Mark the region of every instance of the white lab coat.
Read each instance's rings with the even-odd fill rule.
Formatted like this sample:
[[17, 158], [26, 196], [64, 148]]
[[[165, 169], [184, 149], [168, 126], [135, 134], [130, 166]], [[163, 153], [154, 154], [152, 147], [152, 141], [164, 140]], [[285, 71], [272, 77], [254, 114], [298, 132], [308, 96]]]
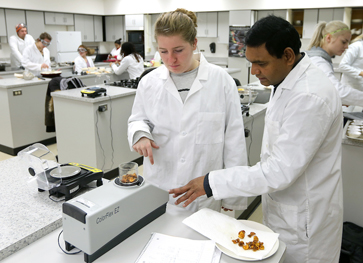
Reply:
[[139, 62], [137, 62], [137, 61], [133, 54], [130, 54], [122, 59], [119, 66], [115, 65], [117, 64], [112, 64], [112, 68], [115, 74], [120, 75], [124, 72], [127, 71], [129, 74], [129, 78], [131, 79], [135, 79], [141, 75], [144, 71], [144, 62], [141, 56], [139, 56]]
[[334, 74], [334, 72], [333, 65], [323, 58], [318, 56], [313, 56], [315, 57], [310, 57], [311, 61], [328, 76], [330, 80], [333, 84], [337, 90], [341, 99], [342, 103], [342, 104], [347, 105], [359, 106], [363, 107], [363, 91], [355, 89], [350, 86], [345, 84], [338, 80]]
[[117, 59], [120, 60], [121, 60], [121, 56], [120, 52], [121, 50], [121, 46], [119, 49], [113, 48], [110, 53], [112, 56], [117, 56]]
[[215, 199], [221, 199], [236, 196], [254, 196], [262, 194], [264, 224], [280, 235], [279, 238], [287, 244], [287, 248], [285, 261], [290, 263], [321, 262], [338, 263], [339, 259], [342, 233], [343, 214], [341, 166], [341, 152], [342, 120], [341, 101], [338, 94], [325, 74], [314, 66], [306, 54], [304, 58], [300, 61], [279, 86], [270, 100], [266, 113], [261, 155], [261, 161], [252, 167], [236, 167], [225, 170], [210, 172], [209, 180]]
[[35, 43], [34, 39], [31, 35], [27, 34], [24, 39], [24, 40], [18, 37], [18, 35], [14, 35], [9, 38], [9, 44], [11, 51], [11, 66], [15, 68], [20, 68], [23, 55], [23, 53], [24, 49], [28, 46], [30, 46]]
[[24, 49], [22, 61], [22, 66], [26, 69], [27, 69], [32, 73], [35, 75], [40, 75], [41, 70], [42, 72], [41, 66], [44, 62], [45, 63], [49, 66], [50, 69], [50, 54], [48, 49], [46, 48], [43, 49], [43, 54], [45, 55], [42, 55], [36, 46], [34, 42], [33, 45], [29, 46]]
[[[235, 83], [225, 70], [217, 66], [208, 63], [201, 54], [200, 64], [197, 76], [183, 105], [183, 103], [180, 96], [167, 68], [163, 65], [143, 77], [138, 87], [131, 115], [129, 119], [128, 134], [129, 143], [132, 151], [132, 145], [133, 137], [136, 131], [143, 131], [151, 133], [155, 142], [160, 148], [153, 149], [154, 165], [151, 165], [148, 157], [144, 157], [144, 175], [147, 181], [165, 190], [183, 186], [193, 179], [204, 175], [213, 170], [238, 165], [247, 165], [247, 158], [244, 134], [244, 128], [238, 93]], [[209, 207], [219, 211], [222, 203], [211, 198], [203, 197], [186, 208], [195, 211], [203, 207]], [[237, 198], [233, 200], [223, 200], [222, 205], [232, 209], [246, 209], [246, 198]], [[170, 203], [174, 204], [175, 200], [170, 194]]]
[[[80, 55], [76, 57], [74, 61], [74, 70], [78, 73], [76, 74], [81, 75], [82, 69], [83, 68], [87, 68], [88, 66], [85, 60], [80, 56]], [[88, 67], [95, 67], [92, 58], [89, 56], [87, 56], [87, 60], [88, 60], [90, 66]]]
[[363, 77], [358, 74], [363, 71], [363, 40], [360, 40], [350, 45], [340, 63], [339, 68], [340, 71], [343, 72], [341, 80], [343, 83], [361, 91], [363, 91]]

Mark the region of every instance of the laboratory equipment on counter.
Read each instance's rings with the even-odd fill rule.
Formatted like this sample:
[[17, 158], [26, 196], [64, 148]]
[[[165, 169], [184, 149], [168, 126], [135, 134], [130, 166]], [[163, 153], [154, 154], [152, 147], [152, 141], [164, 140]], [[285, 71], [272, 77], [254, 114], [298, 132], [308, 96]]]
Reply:
[[75, 247], [83, 251], [85, 262], [92, 262], [155, 219], [165, 213], [167, 203], [169, 199], [169, 195], [167, 191], [162, 190], [144, 181], [143, 176], [138, 176], [138, 183], [128, 186], [123, 186], [120, 182], [119, 177], [100, 187], [77, 197], [63, 204], [63, 234], [66, 250], [69, 251]]
[[93, 181], [96, 180], [97, 187], [102, 185], [103, 170], [76, 163], [58, 164], [55, 155], [45, 146], [39, 143], [36, 143], [24, 149], [18, 153], [18, 157], [20, 158], [23, 169], [29, 178], [28, 182], [36, 182], [37, 186], [39, 192], [48, 191], [50, 195], [59, 198], [65, 197], [65, 201], [69, 200], [75, 196], [81, 189], [88, 187], [87, 185]]

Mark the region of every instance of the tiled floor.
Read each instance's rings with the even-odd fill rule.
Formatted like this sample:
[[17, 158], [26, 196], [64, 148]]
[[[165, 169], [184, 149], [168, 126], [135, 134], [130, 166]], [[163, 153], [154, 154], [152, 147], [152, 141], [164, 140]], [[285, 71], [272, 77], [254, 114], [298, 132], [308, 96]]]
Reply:
[[[252, 215], [249, 218], [249, 220], [257, 222], [262, 223], [262, 218], [263, 216], [262, 211], [262, 207], [263, 206], [259, 205]], [[56, 144], [51, 144], [53, 145], [48, 145], [47, 147], [53, 154], [57, 155], [58, 153]], [[0, 161], [8, 159], [14, 157], [14, 156], [6, 154], [2, 152], [0, 152]], [[143, 173], [143, 165], [139, 166], [139, 174], [142, 175]]]

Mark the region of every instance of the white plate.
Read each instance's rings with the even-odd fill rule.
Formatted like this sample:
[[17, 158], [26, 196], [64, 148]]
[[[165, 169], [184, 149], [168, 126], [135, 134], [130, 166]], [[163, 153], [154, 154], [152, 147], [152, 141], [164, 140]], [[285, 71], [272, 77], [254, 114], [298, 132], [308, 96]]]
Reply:
[[[225, 254], [233, 258], [248, 261], [260, 261], [259, 259], [255, 259], [247, 257], [240, 256], [229, 250], [217, 243], [216, 242], [216, 246]], [[271, 229], [264, 225], [253, 221], [245, 220], [241, 220], [245, 225], [256, 230], [267, 231], [265, 232], [270, 232], [274, 233]], [[279, 245], [279, 241], [277, 238], [277, 240], [271, 251], [264, 257], [261, 259], [265, 259], [275, 254], [278, 249]]]

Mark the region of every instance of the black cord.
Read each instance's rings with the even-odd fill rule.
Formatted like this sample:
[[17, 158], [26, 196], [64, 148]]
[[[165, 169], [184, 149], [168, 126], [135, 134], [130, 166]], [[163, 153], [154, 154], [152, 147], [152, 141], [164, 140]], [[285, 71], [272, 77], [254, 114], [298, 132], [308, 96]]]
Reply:
[[71, 253], [66, 251], [61, 247], [60, 242], [60, 237], [63, 232], [63, 231], [62, 229], [58, 236], [58, 245], [61, 250], [66, 254], [68, 255], [72, 255], [79, 254], [81, 251], [82, 253], [82, 250], [76, 251], [78, 252], [73, 252]]
[[111, 146], [112, 152], [111, 165], [110, 170], [111, 170], [114, 164], [114, 154], [113, 139], [112, 124], [112, 101], [110, 96], [109, 95], [110, 103], [110, 125], [111, 141]]
[[104, 159], [103, 160], [102, 170], [104, 170], [105, 162], [106, 162], [106, 158], [104, 150], [102, 146], [101, 140], [99, 135], [98, 126], [98, 108], [96, 111], [96, 129], [98, 140], [100, 144], [100, 148], [101, 147]]
[[250, 158], [250, 154], [251, 146], [253, 141], [252, 134], [254, 120], [254, 116], [253, 115], [249, 115], [252, 117], [251, 125], [250, 134], [251, 141], [249, 145], [248, 152], [249, 153], [248, 156], [248, 163], [250, 167], [251, 165]]

